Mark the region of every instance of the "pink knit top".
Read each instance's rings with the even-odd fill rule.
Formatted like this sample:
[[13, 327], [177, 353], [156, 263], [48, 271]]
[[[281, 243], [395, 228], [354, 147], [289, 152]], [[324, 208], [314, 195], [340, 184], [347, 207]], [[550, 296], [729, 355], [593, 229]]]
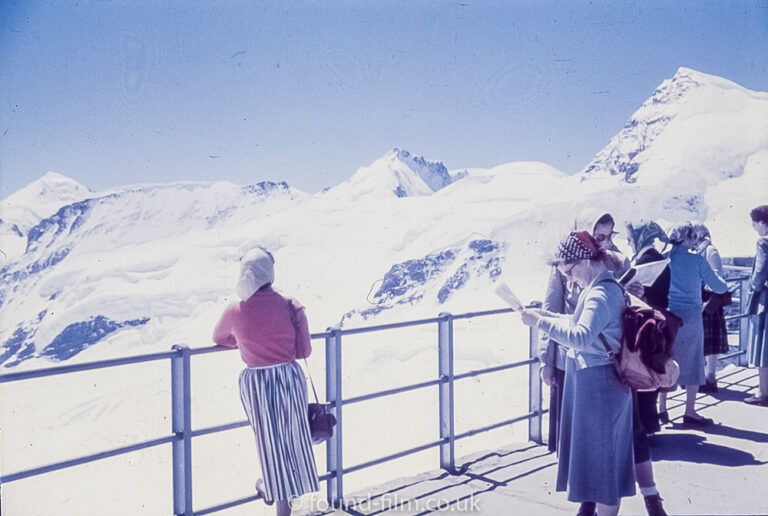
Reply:
[[229, 305], [225, 310], [213, 333], [213, 340], [218, 345], [231, 348], [238, 348], [243, 360], [248, 366], [257, 367], [269, 366], [292, 361], [309, 356], [311, 352], [310, 336], [304, 307], [295, 300], [285, 298], [268, 286], [256, 292], [247, 300]]

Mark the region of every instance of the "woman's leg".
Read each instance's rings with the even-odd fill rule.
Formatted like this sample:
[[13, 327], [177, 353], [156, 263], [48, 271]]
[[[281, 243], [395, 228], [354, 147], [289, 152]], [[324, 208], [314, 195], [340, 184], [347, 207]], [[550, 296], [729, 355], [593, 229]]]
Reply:
[[705, 355], [705, 369], [706, 381], [709, 383], [716, 383], [716, 375], [718, 359], [718, 354], [713, 354], [711, 355]]
[[597, 516], [617, 516], [620, 506], [620, 504], [614, 505], [616, 506], [606, 505], [598, 503], [597, 506]]
[[699, 387], [699, 385], [685, 385], [686, 393], [686, 404], [684, 416], [699, 417], [695, 410], [695, 402]]
[[758, 367], [759, 383], [759, 392], [761, 397], [768, 397], [768, 367]]
[[276, 516], [290, 516], [291, 512], [291, 506], [289, 501], [283, 500], [277, 500], [276, 503]]
[[659, 411], [658, 409], [659, 414], [661, 414], [667, 412], [667, 393], [665, 392], [660, 392], [659, 397]]

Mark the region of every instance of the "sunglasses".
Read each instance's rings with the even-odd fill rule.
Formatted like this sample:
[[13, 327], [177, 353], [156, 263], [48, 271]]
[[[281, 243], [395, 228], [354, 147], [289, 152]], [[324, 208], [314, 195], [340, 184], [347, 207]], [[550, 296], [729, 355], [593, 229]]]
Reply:
[[613, 231], [608, 234], [598, 234], [593, 238], [599, 242], [603, 242], [603, 241], [612, 239], [614, 236], [618, 234], [618, 232], [614, 231]]
[[563, 272], [566, 277], [571, 277], [572, 273], [573, 270], [576, 265], [578, 265], [579, 261], [577, 261], [570, 265], [570, 267], [566, 268], [564, 268]]

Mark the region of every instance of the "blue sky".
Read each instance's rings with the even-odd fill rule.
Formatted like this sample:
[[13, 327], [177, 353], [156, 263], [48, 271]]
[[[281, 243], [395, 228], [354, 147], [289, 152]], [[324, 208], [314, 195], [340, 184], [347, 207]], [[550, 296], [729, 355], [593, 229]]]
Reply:
[[186, 180], [227, 180], [240, 184], [281, 179], [309, 193], [337, 184], [395, 146], [445, 163], [448, 168], [487, 167], [513, 161], [540, 160], [569, 173], [579, 172], [662, 81], [682, 66], [725, 77], [753, 90], [768, 91], [768, 0], [600, 2], [560, 1], [294, 1], [290, 2], [114, 0], [73, 1], [2, 0], [0, 12], [0, 199], [51, 170], [67, 175], [96, 190], [124, 184]]

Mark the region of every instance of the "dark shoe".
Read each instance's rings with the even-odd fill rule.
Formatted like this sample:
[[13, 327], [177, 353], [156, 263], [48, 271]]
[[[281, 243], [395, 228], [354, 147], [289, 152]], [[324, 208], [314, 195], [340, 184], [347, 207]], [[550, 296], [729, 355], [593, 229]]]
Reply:
[[718, 392], [717, 381], [705, 381], [707, 382], [699, 387], [699, 392], [709, 393], [713, 393]]
[[667, 516], [667, 514], [664, 510], [662, 503], [662, 498], [658, 495], [653, 495], [645, 496], [644, 498], [647, 514], [650, 516]]
[[667, 411], [663, 411], [658, 414], [658, 417], [661, 424], [667, 424], [670, 422], [669, 415]]
[[706, 426], [712, 426], [714, 423], [713, 419], [707, 418], [700, 416], [696, 417], [690, 416], [683, 416], [683, 423], [689, 425], [705, 427]]
[[756, 396], [752, 396], [745, 399], [744, 400], [745, 403], [752, 405], [764, 406], [768, 406], [768, 397]]
[[596, 516], [596, 502], [582, 502], [578, 511], [577, 516]]

